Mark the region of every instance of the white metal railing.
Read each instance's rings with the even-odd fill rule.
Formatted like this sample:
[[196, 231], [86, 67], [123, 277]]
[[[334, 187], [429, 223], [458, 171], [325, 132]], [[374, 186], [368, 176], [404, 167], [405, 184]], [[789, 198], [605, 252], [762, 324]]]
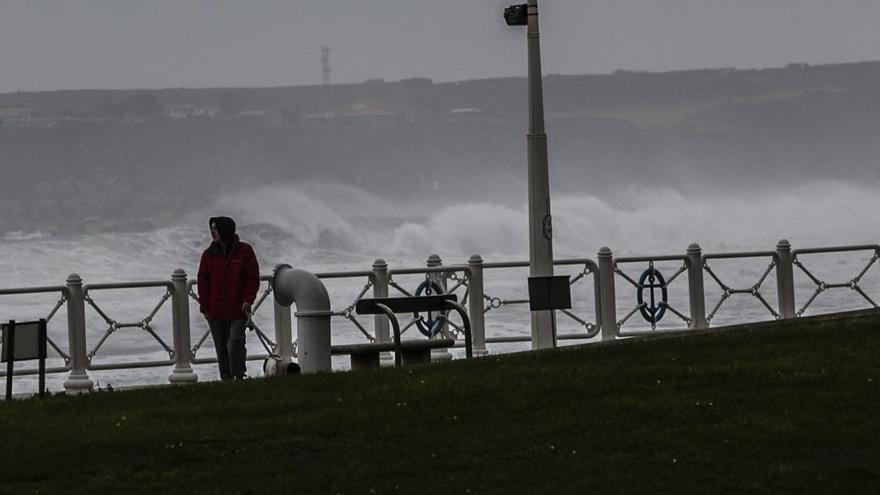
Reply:
[[[596, 275], [599, 268], [594, 260], [583, 258], [576, 259], [559, 259], [554, 261], [554, 265], [558, 267], [584, 265], [568, 282], [574, 294], [580, 285], [588, 276], [593, 275], [594, 309], [595, 322], [588, 321], [586, 316], [578, 314], [572, 309], [559, 310], [561, 313], [584, 328], [584, 332], [575, 332], [556, 334], [557, 340], [567, 340], [590, 339], [598, 335], [601, 325], [599, 279]], [[483, 309], [484, 315], [494, 311], [499, 311], [506, 307], [528, 305], [529, 301], [528, 297], [520, 293], [508, 298], [483, 292], [483, 298], [487, 304]], [[530, 264], [526, 261], [509, 262], [482, 263], [482, 270], [497, 270], [515, 268], [528, 268]], [[505, 337], [491, 337], [485, 338], [485, 343], [502, 343], [525, 342], [531, 341], [531, 336], [509, 336]]]
[[[682, 273], [691, 269], [686, 255], [669, 255], [665, 256], [631, 257], [623, 257], [615, 259], [613, 263], [613, 272], [626, 281], [637, 291], [637, 305], [629, 310], [622, 320], [616, 321], [616, 329], [619, 336], [625, 335], [621, 332], [623, 326], [633, 315], [640, 313], [651, 326], [652, 331], [656, 329], [658, 323], [663, 317], [667, 311], [678, 317], [686, 326], [690, 326], [695, 319], [685, 315], [667, 300], [668, 288]], [[682, 265], [667, 279], [656, 269], [655, 264], [664, 261], [681, 261]], [[620, 265], [647, 263], [647, 268], [642, 274], [637, 281], [622, 270]], [[654, 289], [661, 289], [661, 300], [657, 303]], [[643, 300], [645, 289], [649, 289], [650, 302]]]
[[[774, 318], [779, 318], [780, 313], [773, 308], [761, 292], [762, 287], [770, 274], [779, 263], [779, 255], [775, 252], [769, 251], [767, 252], [751, 252], [728, 254], [707, 254], [703, 256], [703, 269], [718, 286], [721, 291], [721, 296], [706, 318], [707, 324], [711, 322], [722, 306], [728, 299], [737, 294], [751, 296], [761, 303]], [[770, 262], [754, 284], [745, 288], [733, 288], [721, 279], [709, 265], [709, 260], [756, 258], [769, 258]]]
[[[89, 364], [87, 368], [93, 370], [119, 369], [164, 366], [173, 364], [174, 351], [156, 332], [152, 325], [152, 321], [163, 307], [166, 301], [172, 297], [174, 292], [174, 287], [171, 281], [154, 281], [150, 282], [89, 284], [83, 286], [83, 301], [94, 310], [108, 326], [93, 348], [86, 353], [86, 359]], [[130, 362], [114, 362], [97, 364], [93, 362], [98, 352], [111, 336], [118, 331], [127, 328], [137, 328], [142, 330], [154, 339], [168, 355], [169, 359], [165, 360]], [[162, 288], [166, 289], [154, 307], [144, 318], [134, 322], [121, 322], [108, 315], [109, 310], [105, 311], [92, 296], [93, 292], [115, 290], [144, 289], [146, 288]]]
[[[827, 248], [794, 250], [791, 254], [791, 263], [799, 268], [815, 285], [815, 290], [806, 302], [795, 314], [800, 317], [820, 294], [830, 289], [848, 288], [858, 294], [874, 307], [878, 307], [877, 303], [867, 294], [859, 284], [870, 269], [880, 258], [880, 245], [861, 245]], [[857, 251], [873, 251], [873, 254], [861, 271], [848, 281], [831, 283], [827, 282], [816, 277], [804, 264], [800, 258], [813, 254], [822, 254], [846, 252], [855, 252]]]
[[[560, 310], [565, 322], [576, 324], [577, 331], [559, 333], [556, 340], [607, 340], [675, 329], [706, 329], [717, 323], [719, 311], [734, 300], [753, 305], [752, 316], [762, 311], [770, 318], [795, 318], [803, 315], [825, 291], [849, 289], [862, 304], [879, 307], [865, 279], [880, 260], [880, 244], [792, 250], [790, 244], [782, 239], [773, 251], [704, 254], [695, 243], [682, 254], [615, 258], [609, 248], [601, 248], [596, 258], [556, 259], [556, 268], [570, 272], [573, 301], [592, 291], [592, 299], [578, 309]], [[47, 303], [47, 323], [66, 305], [68, 348], [58, 345], [58, 331], [49, 334], [50, 357], [64, 366], [48, 367], [47, 373], [70, 373], [63, 385], [68, 392], [87, 391], [94, 385], [87, 372], [150, 367], [171, 367], [169, 382], [184, 383], [198, 380], [192, 365], [217, 362], [215, 357], [198, 356], [211, 331], [207, 330], [193, 343], [191, 339], [191, 306], [199, 302], [194, 285], [183, 270], [176, 270], [169, 280], [92, 284], [84, 284], [78, 275], [72, 273], [64, 286], [0, 289], [0, 297], [43, 294], [60, 296], [54, 304]], [[353, 308], [361, 298], [414, 294], [406, 285], [414, 280], [436, 284], [445, 292], [458, 294], [471, 322], [474, 355], [486, 355], [491, 345], [531, 341], [531, 336], [518, 332], [486, 335], [486, 322], [527, 314], [526, 276], [510, 274], [528, 267], [528, 261], [486, 262], [477, 254], [465, 264], [446, 265], [434, 254], [423, 267], [390, 268], [384, 260], [375, 260], [370, 270], [315, 273], [321, 281], [346, 284], [353, 291], [353, 301], [336, 299], [337, 308], [332, 308], [333, 333], [368, 342], [391, 342], [388, 317], [374, 314], [372, 322], [359, 320]], [[290, 308], [266, 303], [273, 294], [272, 275], [263, 275], [251, 329], [258, 333], [267, 352], [250, 354], [248, 360], [261, 360], [271, 355], [289, 359], [297, 355]], [[155, 351], [167, 355], [168, 359], [120, 360], [104, 347], [119, 331], [141, 332]], [[117, 318], [118, 309], [107, 305], [103, 294], [135, 290], [161, 290], [157, 301], [139, 318]], [[846, 280], [827, 281], [817, 274], [817, 256], [861, 252], [870, 259]], [[732, 281], [718, 270], [720, 263], [739, 263], [745, 260], [759, 264], [754, 279]], [[462, 323], [445, 318], [437, 338], [452, 338], [462, 345]], [[705, 283], [720, 294], [707, 312]], [[484, 289], [484, 280], [497, 281], [507, 277], [508, 287]], [[413, 328], [423, 319], [418, 315], [401, 324], [402, 333]], [[155, 318], [168, 318], [170, 311], [171, 329], [159, 331]], [[796, 277], [800, 292], [809, 292], [798, 309], [796, 305]], [[273, 332], [266, 332], [268, 310], [271, 305]], [[36, 369], [19, 369], [15, 374], [36, 374]], [[625, 313], [618, 314], [618, 303], [626, 302]], [[668, 277], [657, 267], [671, 265]], [[776, 300], [770, 294], [773, 280], [776, 285]], [[634, 324], [639, 314], [645, 322], [641, 326]], [[343, 346], [337, 346], [333, 354], [344, 354]], [[391, 354], [387, 352], [382, 361], [392, 362]], [[628, 306], [634, 292], [637, 304]], [[517, 322], [520, 328], [527, 328], [526, 322]], [[665, 315], [672, 318], [658, 325]], [[641, 267], [641, 276], [631, 271]]]

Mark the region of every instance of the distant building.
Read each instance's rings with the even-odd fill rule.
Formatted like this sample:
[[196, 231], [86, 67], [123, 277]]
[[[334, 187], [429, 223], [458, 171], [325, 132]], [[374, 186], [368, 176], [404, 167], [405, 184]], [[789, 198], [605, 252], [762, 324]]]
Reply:
[[372, 106], [362, 103], [358, 103], [342, 110], [332, 110], [306, 116], [305, 120], [310, 123], [331, 122], [343, 123], [341, 122], [376, 124], [384, 124], [398, 122], [403, 116], [401, 113], [389, 110], [376, 106]]
[[482, 113], [482, 109], [470, 107], [468, 108], [458, 108], [450, 109], [449, 112], [451, 114], [478, 114]]
[[457, 123], [462, 123], [470, 121], [483, 121], [487, 119], [484, 117], [482, 109], [475, 107], [462, 107], [460, 108], [453, 108], [448, 110], [448, 115], [447, 117], [450, 122]]
[[212, 117], [218, 114], [220, 110], [197, 106], [192, 104], [178, 104], [167, 107], [166, 112], [167, 117], [174, 119], [198, 118], [205, 117]]
[[0, 126], [17, 127], [25, 127], [31, 125], [32, 112], [31, 108], [25, 106], [5, 105], [0, 105]]

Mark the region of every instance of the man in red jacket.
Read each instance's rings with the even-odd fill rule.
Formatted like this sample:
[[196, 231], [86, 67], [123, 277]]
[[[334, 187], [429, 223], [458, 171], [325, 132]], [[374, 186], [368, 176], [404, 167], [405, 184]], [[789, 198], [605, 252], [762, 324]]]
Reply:
[[228, 217], [212, 217], [209, 222], [213, 243], [202, 253], [198, 274], [198, 294], [201, 312], [207, 319], [215, 346], [221, 380], [240, 379], [246, 377], [246, 365], [245, 329], [259, 286], [259, 266], [252, 246], [240, 240], [235, 232], [236, 226], [234, 220]]

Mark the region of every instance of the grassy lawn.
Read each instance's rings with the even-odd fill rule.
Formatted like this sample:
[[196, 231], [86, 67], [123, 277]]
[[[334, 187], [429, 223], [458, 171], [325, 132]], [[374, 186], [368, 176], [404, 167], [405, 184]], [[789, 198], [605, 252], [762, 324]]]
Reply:
[[643, 340], [483, 358], [428, 366], [97, 393], [80, 397], [58, 396], [0, 404], [0, 493], [643, 493], [875, 493], [880, 485], [880, 316], [852, 320], [775, 325], [770, 328]]

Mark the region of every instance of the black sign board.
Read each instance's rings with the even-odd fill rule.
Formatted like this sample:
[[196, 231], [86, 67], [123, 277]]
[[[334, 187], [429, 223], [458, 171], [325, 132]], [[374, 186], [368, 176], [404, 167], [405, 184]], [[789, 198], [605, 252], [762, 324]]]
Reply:
[[[41, 346], [40, 327], [41, 321], [34, 321], [32, 322], [18, 322], [14, 323], [14, 348], [13, 357], [15, 361], [31, 360], [35, 359], [46, 358], [46, 350], [45, 345]], [[5, 362], [10, 360], [9, 352], [12, 348], [9, 341], [11, 335], [9, 322], [2, 324], [3, 337], [2, 346], [2, 356], [0, 356], [0, 361]], [[41, 323], [45, 326], [45, 321]]]
[[530, 310], [534, 311], [568, 309], [572, 308], [571, 301], [570, 284], [568, 275], [561, 275], [559, 276], [553, 276], [529, 277], [528, 281]]
[[0, 360], [7, 363], [6, 400], [10, 400], [12, 392], [12, 380], [14, 373], [14, 361], [39, 359], [39, 395], [43, 396], [45, 388], [45, 362], [47, 351], [47, 343], [46, 320], [42, 319], [38, 321], [16, 323], [13, 319], [6, 324], [2, 324], [2, 353], [0, 353]]

